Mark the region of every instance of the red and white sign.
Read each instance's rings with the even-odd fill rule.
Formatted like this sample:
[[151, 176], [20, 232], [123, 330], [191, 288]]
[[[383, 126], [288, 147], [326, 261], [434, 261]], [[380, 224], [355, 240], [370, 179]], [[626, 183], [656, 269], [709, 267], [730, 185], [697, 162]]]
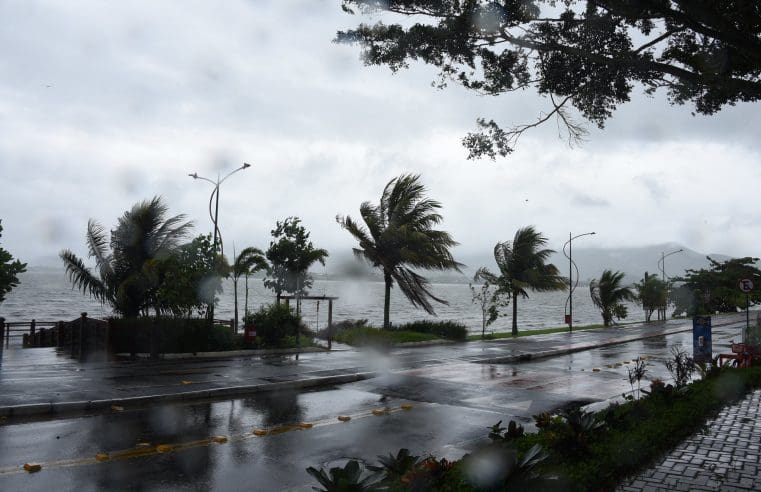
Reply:
[[745, 293], [748, 293], [752, 291], [754, 286], [753, 281], [750, 279], [740, 279], [737, 284], [740, 290]]

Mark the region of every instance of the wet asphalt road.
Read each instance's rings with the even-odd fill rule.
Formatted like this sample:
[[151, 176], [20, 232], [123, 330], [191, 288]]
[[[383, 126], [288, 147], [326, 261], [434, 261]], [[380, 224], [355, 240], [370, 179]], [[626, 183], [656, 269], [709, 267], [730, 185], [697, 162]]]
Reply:
[[[0, 427], [0, 490], [263, 490], [307, 490], [314, 483], [304, 470], [309, 466], [335, 466], [352, 457], [375, 462], [375, 457], [406, 447], [415, 453], [457, 458], [486, 440], [487, 427], [499, 420], [515, 419], [530, 427], [533, 415], [569, 404], [605, 400], [631, 390], [626, 374], [632, 358], [642, 355], [649, 359], [649, 378], [669, 378], [662, 362], [673, 344], [691, 345], [691, 333], [682, 333], [519, 364], [480, 364], [459, 360], [422, 360], [411, 368], [393, 369], [399, 365], [379, 355], [366, 355], [383, 374], [378, 378], [316, 391], [261, 394], [245, 399], [154, 406], [140, 409], [55, 420], [10, 420]], [[723, 351], [730, 338], [737, 338], [739, 324], [714, 332], [714, 354]], [[42, 471], [29, 475], [19, 467], [27, 462], [43, 463]], [[274, 434], [258, 436], [251, 433], [255, 429], [277, 430]], [[226, 435], [227, 442], [217, 444], [208, 440], [211, 436]], [[297, 364], [291, 356], [285, 356], [272, 363]], [[108, 453], [110, 460], [101, 462], [96, 459], [97, 453]], [[307, 430], [295, 426], [302, 421], [313, 425]], [[155, 451], [159, 444], [170, 446], [165, 453]], [[338, 415], [352, 416], [349, 422], [339, 422]], [[409, 411], [400, 409], [402, 402], [414, 405]], [[387, 410], [377, 417], [372, 410]]]

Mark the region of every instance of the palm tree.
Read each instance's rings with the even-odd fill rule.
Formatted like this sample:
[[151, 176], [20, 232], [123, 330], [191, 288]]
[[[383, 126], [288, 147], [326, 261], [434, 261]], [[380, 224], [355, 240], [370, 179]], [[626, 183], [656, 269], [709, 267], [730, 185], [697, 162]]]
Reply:
[[513, 313], [512, 326], [512, 335], [517, 337], [517, 304], [518, 296], [528, 298], [528, 290], [543, 292], [565, 289], [567, 281], [559, 273], [556, 266], [545, 263], [554, 250], [543, 248], [548, 240], [531, 226], [527, 226], [517, 231], [512, 242], [508, 241], [497, 243], [494, 249], [494, 257], [500, 272], [497, 276], [485, 268], [478, 269], [476, 276], [497, 285], [498, 292], [511, 294], [512, 298]]
[[625, 301], [633, 301], [636, 297], [629, 287], [622, 287], [621, 282], [625, 273], [618, 271], [615, 272], [605, 269], [602, 274], [599, 281], [596, 279], [590, 283], [590, 292], [594, 305], [600, 309], [604, 323], [606, 327], [610, 326], [614, 316], [618, 319], [624, 319], [627, 315], [627, 307], [622, 303]]
[[184, 215], [179, 215], [165, 219], [168, 209], [159, 196], [150, 200], [137, 203], [119, 219], [109, 241], [104, 228], [92, 218], [88, 222], [86, 238], [90, 257], [94, 258], [97, 274], [92, 272], [81, 259], [68, 249], [63, 250], [59, 255], [63, 262], [69, 278], [75, 287], [94, 298], [111, 305], [115, 312], [126, 317], [135, 317], [153, 307], [159, 309], [155, 295], [158, 288], [157, 267], [160, 261], [167, 258], [177, 250], [181, 239], [185, 237], [192, 226], [192, 222], [184, 222]]
[[248, 282], [249, 276], [261, 270], [265, 270], [269, 267], [263, 252], [259, 249], [254, 247], [249, 247], [244, 249], [236, 256], [232, 269], [232, 273], [234, 285], [234, 305], [235, 327], [236, 333], [238, 326], [238, 281], [241, 276], [245, 276], [245, 293], [244, 316], [248, 313], [248, 294], [249, 296]]
[[359, 241], [359, 248], [353, 248], [355, 256], [382, 270], [385, 285], [384, 300], [384, 328], [389, 328], [390, 292], [395, 281], [414, 307], [422, 307], [428, 314], [436, 314], [430, 300], [446, 304], [445, 300], [438, 298], [431, 292], [428, 280], [414, 271], [413, 268], [432, 270], [455, 270], [459, 272], [462, 265], [453, 259], [450, 248], [457, 245], [449, 233], [432, 228], [443, 220], [437, 210], [441, 208], [440, 203], [425, 197], [425, 187], [420, 183], [419, 175], [405, 174], [391, 180], [385, 187], [378, 206], [365, 202], [360, 206], [360, 214], [367, 228], [362, 226], [350, 217], [337, 216], [337, 222]]

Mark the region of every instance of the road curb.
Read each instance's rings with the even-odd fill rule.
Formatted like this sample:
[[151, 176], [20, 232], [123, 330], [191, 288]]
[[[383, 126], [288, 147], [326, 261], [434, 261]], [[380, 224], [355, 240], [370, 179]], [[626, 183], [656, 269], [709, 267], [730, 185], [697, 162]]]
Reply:
[[[192, 359], [215, 358], [233, 358], [251, 356], [283, 355], [292, 354], [328, 352], [327, 348], [317, 347], [302, 347], [304, 348], [278, 349], [248, 349], [225, 351], [182, 353], [169, 353], [159, 354], [158, 360], [175, 360]], [[120, 359], [127, 359], [131, 358], [131, 354], [127, 353], [119, 353], [113, 355]], [[150, 359], [150, 354], [146, 353], [137, 353], [134, 358], [143, 359]]]
[[[573, 353], [611, 346], [641, 340], [682, 333], [692, 331], [692, 327], [687, 325], [686, 325], [665, 330], [659, 333], [654, 333], [646, 335], [632, 335], [618, 339], [609, 341], [575, 347], [551, 350], [500, 357], [475, 360], [470, 361], [475, 363], [492, 364], [501, 364], [523, 362]], [[727, 320], [726, 321], [713, 324], [713, 327], [725, 326], [737, 323], [743, 320]]]
[[[486, 364], [501, 364], [518, 362], [522, 362], [563, 355], [621, 344], [647, 339], [687, 332], [691, 331], [692, 327], [681, 327], [667, 330], [662, 332], [645, 335], [636, 335], [599, 343], [585, 345], [581, 346], [558, 349], [500, 357], [475, 360], [471, 362]], [[733, 323], [715, 324], [714, 326], [722, 326]]]
[[273, 391], [311, 388], [323, 386], [343, 384], [371, 378], [377, 376], [376, 372], [353, 373], [263, 384], [234, 386], [182, 392], [131, 397], [85, 401], [51, 402], [5, 406], [0, 407], [0, 417], [27, 417], [74, 414], [92, 411], [110, 410], [115, 406], [128, 410], [156, 403], [183, 402], [216, 398], [242, 396]]

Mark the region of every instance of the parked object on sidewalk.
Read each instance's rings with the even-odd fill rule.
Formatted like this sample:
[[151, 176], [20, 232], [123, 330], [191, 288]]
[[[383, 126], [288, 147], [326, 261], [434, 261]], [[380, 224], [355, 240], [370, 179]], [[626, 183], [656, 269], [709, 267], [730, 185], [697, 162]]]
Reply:
[[733, 361], [732, 364], [737, 367], [746, 368], [761, 365], [761, 347], [740, 343], [732, 343], [731, 348], [732, 354], [719, 354], [719, 365], [723, 366], [726, 361]]

